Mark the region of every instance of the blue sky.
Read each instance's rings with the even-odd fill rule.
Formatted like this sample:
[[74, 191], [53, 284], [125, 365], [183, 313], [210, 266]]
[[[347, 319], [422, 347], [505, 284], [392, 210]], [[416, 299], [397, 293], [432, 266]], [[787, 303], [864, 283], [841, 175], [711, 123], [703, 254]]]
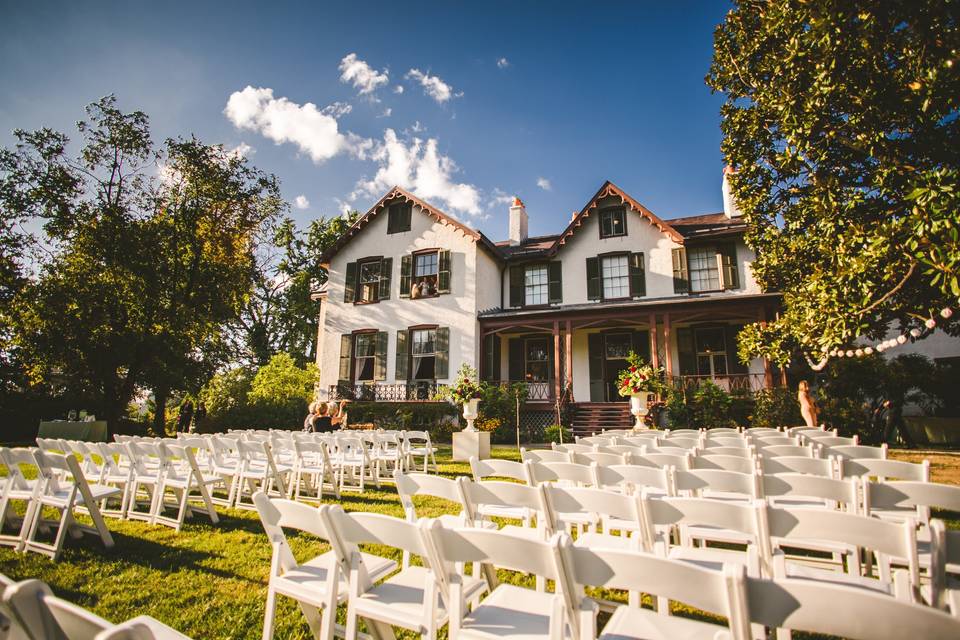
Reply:
[[506, 237], [507, 197], [517, 194], [527, 203], [532, 235], [557, 233], [607, 178], [616, 183], [663, 218], [722, 211], [719, 110], [723, 97], [711, 94], [703, 81], [711, 59], [713, 29], [729, 8], [728, 2], [611, 2], [607, 3], [461, 2], [303, 3], [261, 2], [0, 2], [0, 146], [12, 144], [12, 129], [49, 126], [71, 132], [86, 103], [115, 92], [123, 109], [148, 112], [156, 139], [193, 133], [206, 142], [244, 148], [252, 163], [280, 176], [287, 200], [304, 199], [292, 213], [299, 221], [338, 213], [345, 205], [365, 211], [393, 182], [403, 182], [431, 202], [497, 239]]

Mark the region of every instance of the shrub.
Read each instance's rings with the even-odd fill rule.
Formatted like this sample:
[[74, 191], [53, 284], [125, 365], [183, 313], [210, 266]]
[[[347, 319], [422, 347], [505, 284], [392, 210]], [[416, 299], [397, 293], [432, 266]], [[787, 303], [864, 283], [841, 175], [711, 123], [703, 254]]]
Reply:
[[198, 431], [204, 433], [222, 432], [230, 428], [244, 428], [252, 418], [248, 397], [254, 375], [251, 370], [244, 368], [234, 368], [215, 374], [199, 392], [197, 401], [204, 402], [208, 415], [198, 427]]
[[784, 426], [790, 426], [802, 424], [799, 404], [794, 391], [788, 387], [779, 387], [770, 389], [763, 389], [755, 393], [755, 404], [750, 420], [750, 427], [757, 427], [778, 428]]
[[421, 430], [430, 432], [432, 440], [439, 442], [449, 442], [453, 431], [460, 427], [457, 421], [458, 409], [447, 402], [420, 402], [398, 403], [374, 402], [353, 402], [348, 405], [348, 424], [372, 423], [376, 428], [391, 429]]
[[561, 425], [553, 424], [545, 427], [544, 435], [546, 442], [565, 443], [572, 443], [574, 440], [572, 432], [570, 429]]
[[711, 381], [707, 380], [701, 383], [693, 394], [693, 418], [695, 426], [708, 428], [729, 426], [732, 422], [729, 411], [732, 403], [732, 397], [725, 391]]
[[491, 431], [491, 441], [500, 444], [516, 442], [516, 404], [518, 397], [521, 405], [527, 400], [527, 386], [522, 383], [516, 383], [509, 385], [493, 385], [484, 383], [482, 386], [479, 410], [480, 417], [477, 422], [478, 429], [480, 420], [497, 420], [497, 427]]

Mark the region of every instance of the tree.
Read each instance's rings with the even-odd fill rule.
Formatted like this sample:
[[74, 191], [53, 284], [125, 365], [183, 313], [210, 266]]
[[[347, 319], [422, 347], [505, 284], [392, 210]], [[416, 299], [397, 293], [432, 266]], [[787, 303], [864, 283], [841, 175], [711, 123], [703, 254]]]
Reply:
[[740, 335], [740, 358], [761, 355], [785, 364], [798, 351], [818, 359], [825, 352], [851, 344], [859, 335], [880, 339], [891, 323], [924, 331], [924, 320], [933, 317], [955, 335], [959, 330], [936, 315], [960, 297], [960, 217], [960, 122], [957, 103], [960, 99], [960, 4], [954, 0], [893, 0], [880, 4], [863, 0], [829, 0], [822, 2], [740, 1], [715, 32], [714, 58], [706, 83], [727, 96], [722, 109], [723, 155], [735, 172], [731, 177], [733, 192], [748, 221], [747, 241], [758, 253], [752, 269], [762, 289], [782, 291], [784, 312], [770, 323], [749, 325]]
[[282, 209], [277, 178], [262, 173], [219, 146], [207, 146], [194, 139], [168, 141], [155, 151], [145, 113], [122, 113], [111, 95], [86, 108], [88, 119], [77, 124], [83, 141], [76, 158], [68, 155], [69, 138], [53, 131], [17, 132], [18, 146], [0, 154], [0, 209], [9, 209], [15, 217], [43, 221], [44, 236], [37, 278], [20, 289], [11, 303], [12, 344], [33, 382], [55, 379], [94, 394], [108, 420], [118, 419], [139, 384], [153, 389], [158, 409], [155, 427], [162, 429], [166, 398], [171, 390], [193, 386], [221, 360], [221, 327], [237, 315], [252, 285], [254, 241], [258, 230]]
[[262, 367], [277, 353], [287, 353], [301, 366], [315, 359], [318, 324], [318, 304], [312, 294], [327, 281], [327, 271], [320, 263], [320, 256], [346, 232], [360, 215], [355, 211], [344, 215], [327, 219], [322, 217], [310, 222], [305, 231], [299, 231], [293, 219], [285, 218], [268, 230], [269, 237], [262, 241], [258, 252], [254, 290], [235, 323], [234, 346], [238, 359]]

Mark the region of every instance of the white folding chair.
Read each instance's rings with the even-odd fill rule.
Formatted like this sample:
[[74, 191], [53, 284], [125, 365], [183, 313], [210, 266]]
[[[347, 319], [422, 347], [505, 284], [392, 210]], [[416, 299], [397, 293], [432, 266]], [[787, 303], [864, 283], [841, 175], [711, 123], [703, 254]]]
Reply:
[[574, 452], [570, 453], [570, 461], [580, 465], [588, 465], [592, 463], [596, 463], [602, 466], [620, 465], [629, 463], [626, 455], [617, 453], [593, 451], [591, 452]]
[[[369, 450], [363, 439], [359, 436], [351, 434], [335, 434], [337, 450], [335, 461], [339, 474], [339, 490], [354, 489], [362, 492], [368, 480], [377, 482]], [[348, 474], [351, 482], [347, 482]]]
[[[637, 494], [626, 494], [586, 487], [565, 487], [546, 483], [542, 488], [545, 515], [550, 532], [564, 531], [572, 517], [579, 515], [581, 519], [603, 523], [602, 533], [595, 528], [591, 531], [578, 533], [574, 545], [589, 548], [641, 549], [645, 536], [637, 535], [630, 538], [629, 533], [639, 531], [642, 527], [642, 519]], [[614, 531], [619, 531], [622, 535], [614, 535]]]
[[588, 548], [565, 544], [560, 548], [565, 568], [580, 600], [580, 640], [671, 640], [679, 638], [712, 640], [729, 636], [725, 632], [728, 626], [677, 616], [670, 616], [668, 607], [662, 607], [659, 612], [631, 605], [618, 605], [600, 632], [597, 628], [598, 603], [585, 598], [582, 592], [585, 587], [650, 593], [663, 601], [671, 600], [683, 602], [699, 610], [730, 619], [737, 606], [727, 585], [728, 574], [635, 551], [600, 548]]
[[525, 462], [529, 461], [534, 462], [570, 462], [570, 454], [561, 451], [549, 450], [528, 450], [521, 447], [521, 461]]
[[[747, 474], [752, 474], [756, 472], [756, 461], [751, 457], [745, 457], [729, 455], [702, 455], [694, 457], [692, 461], [692, 470], [705, 469], [711, 469], [724, 470]], [[709, 453], [712, 450], [706, 450], [705, 453]]]
[[860, 481], [856, 478], [841, 480], [815, 475], [796, 473], [783, 473], [771, 475], [761, 473], [758, 477], [761, 497], [765, 498], [772, 507], [801, 507], [842, 511], [854, 514], [860, 513]]
[[823, 432], [812, 433], [808, 432], [802, 433], [800, 435], [804, 441], [814, 443], [824, 447], [859, 445], [859, 440], [858, 436], [846, 437], [837, 436], [835, 433]]
[[100, 506], [101, 513], [106, 516], [114, 516], [120, 518], [126, 518], [126, 510], [133, 471], [133, 467], [129, 460], [124, 461], [129, 455], [127, 447], [119, 443], [99, 443], [98, 447], [100, 456], [103, 461], [102, 466], [102, 472], [99, 484], [116, 487], [120, 490], [119, 503], [116, 508], [110, 508], [110, 499], [105, 499]]
[[[159, 490], [162, 480], [163, 467], [160, 461], [159, 445], [151, 442], [130, 440], [125, 443], [130, 464], [130, 473], [126, 495], [126, 504], [120, 508], [128, 519], [141, 520], [153, 524], [157, 511], [157, 506], [160, 496]], [[141, 510], [141, 489], [146, 499], [146, 510]]]
[[762, 456], [757, 459], [758, 466], [764, 475], [774, 475], [784, 473], [799, 473], [831, 478], [835, 477], [836, 473], [833, 458], [813, 458], [806, 456]]
[[[37, 507], [37, 500], [42, 487], [42, 481], [37, 479], [27, 479], [22, 466], [32, 469], [36, 467], [35, 449], [0, 447], [0, 462], [7, 468], [7, 476], [2, 479], [2, 495], [0, 495], [0, 533], [8, 525], [17, 531], [14, 533], [0, 535], [0, 544], [13, 547], [17, 551], [22, 551]], [[23, 503], [24, 515], [19, 518], [14, 515], [12, 508], [16, 502]]]
[[437, 465], [435, 457], [436, 449], [433, 445], [428, 431], [403, 431], [404, 448], [406, 459], [406, 469], [412, 469], [416, 464], [416, 458], [421, 457], [423, 465], [423, 472], [427, 473], [431, 467], [435, 472], [437, 469]]
[[[277, 594], [297, 601], [315, 637], [325, 640], [333, 640], [337, 604], [348, 597], [348, 574], [343, 573], [334, 551], [330, 550], [302, 563], [295, 558], [283, 530], [291, 528], [311, 535], [330, 543], [332, 535], [317, 508], [286, 499], [270, 498], [263, 492], [257, 492], [252, 498], [272, 547], [272, 554], [262, 639], [267, 640], [273, 637]], [[364, 563], [371, 580], [377, 580], [396, 569], [396, 562], [370, 555], [364, 557]]]
[[931, 547], [930, 586], [927, 601], [930, 605], [952, 613], [956, 617], [960, 618], [960, 531], [948, 530], [942, 520], [935, 519], [931, 521], [929, 526], [931, 533]]
[[[277, 462], [267, 441], [257, 439], [246, 441], [237, 441], [237, 448], [241, 462], [237, 480], [237, 489], [235, 495], [234, 507], [240, 509], [255, 509], [252, 499], [253, 494], [260, 491], [280, 497], [287, 497], [286, 482], [292, 470], [290, 466]], [[251, 496], [250, 502], [246, 502], [242, 499], [247, 495]]]
[[573, 602], [571, 590], [558, 589], [552, 593], [493, 581], [489, 586], [491, 593], [468, 612], [464, 581], [460, 578], [459, 567], [469, 563], [482, 563], [535, 575], [539, 584], [552, 580], [561, 584], [565, 581], [559, 546], [562, 534], [556, 534], [551, 540], [539, 540], [496, 531], [467, 528], [451, 530], [443, 528], [437, 521], [424, 524], [430, 550], [435, 555], [431, 565], [446, 573], [446, 581], [450, 585], [447, 606], [449, 613], [448, 637], [460, 640], [492, 640], [496, 638], [512, 638], [562, 640], [569, 635], [575, 638], [579, 635], [577, 612], [580, 603]]
[[853, 445], [833, 446], [826, 448], [826, 455], [835, 456], [850, 459], [887, 459], [888, 446], [885, 443], [878, 447], [862, 445]]
[[930, 463], [925, 459], [921, 464], [887, 459], [872, 459], [868, 458], [856, 459], [838, 457], [836, 462], [839, 477], [846, 477], [857, 476], [866, 479], [876, 478], [880, 483], [889, 480], [897, 480], [930, 483]]
[[[473, 526], [484, 527], [484, 522], [493, 517], [520, 521], [522, 525], [506, 524], [503, 528], [515, 534], [543, 538], [546, 523], [542, 515], [542, 501], [537, 487], [512, 482], [494, 481], [475, 482], [465, 477], [460, 477], [456, 480], [462, 503]], [[535, 520], [536, 528], [531, 527]]]
[[[524, 463], [499, 459], [479, 460], [471, 456], [470, 464], [474, 481], [480, 484], [488, 478], [505, 478], [523, 483], [529, 482], [528, 471]], [[531, 510], [520, 505], [478, 503], [478, 516], [487, 517], [500, 517], [522, 521], [527, 527], [534, 514]]]
[[691, 468], [693, 455], [686, 453], [682, 454], [662, 453], [651, 453], [647, 449], [642, 456], [633, 456], [631, 460], [633, 464], [644, 464], [644, 462], [650, 463], [657, 466], [664, 467], [669, 466], [678, 469], [687, 470]]
[[238, 438], [230, 438], [219, 435], [207, 437], [207, 451], [210, 458], [210, 467], [214, 474], [220, 478], [220, 490], [226, 494], [225, 498], [216, 495], [216, 485], [212, 497], [215, 504], [228, 507], [233, 507], [239, 487], [240, 472], [242, 465], [242, 460], [237, 450]]
[[[35, 509], [23, 549], [48, 555], [55, 561], [60, 557], [66, 532], [92, 533], [98, 535], [106, 548], [112, 548], [114, 544], [113, 538], [100, 513], [98, 503], [107, 497], [121, 494], [119, 488], [88, 484], [75, 457], [39, 451], [35, 453], [41, 484], [41, 488], [34, 501]], [[39, 541], [36, 537], [42, 525], [44, 529], [52, 525], [56, 527], [55, 539], [52, 544]], [[77, 522], [73, 514], [76, 508], [83, 508], [94, 523], [94, 527], [88, 527]], [[43, 520], [43, 509], [48, 507], [58, 510], [60, 514], [58, 523]]]
[[816, 458], [821, 457], [819, 447], [813, 444], [807, 445], [774, 445], [758, 447], [755, 450], [757, 457], [767, 458], [782, 457], [786, 456], [791, 457], [801, 457]]
[[379, 432], [373, 434], [373, 448], [371, 452], [372, 461], [374, 466], [374, 477], [379, 487], [379, 482], [385, 478], [388, 480], [392, 479], [394, 472], [405, 468], [406, 455], [403, 449], [403, 443], [399, 432]]
[[292, 474], [293, 499], [297, 500], [301, 499], [301, 492], [305, 483], [308, 489], [314, 489], [317, 501], [322, 500], [324, 484], [328, 484], [334, 492], [336, 498], [340, 499], [339, 488], [335, 474], [335, 470], [329, 454], [327, 445], [323, 440], [305, 439], [296, 438], [293, 442], [296, 456]]
[[598, 466], [594, 468], [596, 476], [594, 486], [602, 489], [615, 490], [626, 493], [643, 490], [651, 497], [673, 495], [673, 483], [672, 478], [674, 471], [673, 467], [666, 467], [631, 465], [604, 467]]
[[[210, 488], [220, 480], [217, 475], [202, 472], [191, 449], [182, 445], [166, 442], [160, 444], [159, 448], [164, 467], [160, 480], [153, 522], [173, 527], [176, 531], [180, 531], [186, 518], [196, 513], [204, 513], [214, 525], [220, 521], [210, 495]], [[174, 518], [163, 515], [168, 506], [172, 506], [178, 515]], [[174, 502], [169, 504], [166, 499], [168, 491], [173, 492]], [[202, 506], [195, 504], [199, 500]]]

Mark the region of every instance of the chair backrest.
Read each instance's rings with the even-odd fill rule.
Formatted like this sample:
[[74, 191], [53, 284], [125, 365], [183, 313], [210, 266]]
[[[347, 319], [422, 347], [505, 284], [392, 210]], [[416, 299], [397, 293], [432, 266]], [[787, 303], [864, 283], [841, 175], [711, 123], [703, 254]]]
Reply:
[[744, 457], [733, 455], [719, 455], [710, 453], [711, 450], [707, 450], [704, 455], [694, 457], [692, 461], [692, 467], [694, 470], [699, 469], [720, 469], [742, 473], [747, 473], [751, 474], [755, 472], [756, 464], [752, 457]]
[[819, 450], [811, 445], [773, 445], [769, 446], [759, 447], [756, 449], [757, 455], [765, 458], [778, 457], [805, 457], [812, 458], [819, 457]]
[[960, 512], [960, 486], [926, 482], [908, 481], [900, 481], [879, 483], [866, 481], [864, 485], [864, 505], [866, 514], [871, 515], [874, 511], [887, 510], [903, 510], [906, 517], [912, 515], [922, 522], [929, 521], [931, 508]]
[[456, 481], [460, 492], [461, 502], [465, 505], [469, 519], [476, 522], [480, 520], [479, 507], [483, 505], [502, 507], [522, 507], [538, 512], [542, 510], [542, 501], [538, 488], [513, 482], [493, 481], [476, 482], [464, 477], [460, 477]]
[[662, 432], [656, 431], [655, 432], [641, 433], [635, 435], [623, 436], [618, 437], [616, 441], [619, 444], [634, 446], [656, 446], [661, 440]]
[[826, 454], [851, 459], [886, 459], [888, 449], [885, 443], [879, 447], [875, 447], [863, 445], [853, 445], [831, 446], [826, 450]]
[[773, 475], [783, 473], [800, 473], [825, 477], [834, 477], [834, 460], [830, 458], [812, 458], [804, 456], [763, 456], [758, 458], [758, 466], [765, 475]]
[[8, 586], [3, 593], [4, 602], [12, 612], [17, 622], [33, 640], [86, 640], [111, 627], [111, 623], [78, 606], [56, 597], [45, 583], [38, 580], [28, 580]]
[[593, 446], [588, 444], [565, 444], [551, 443], [551, 448], [556, 451], [568, 452], [589, 452], [593, 451]]
[[666, 439], [671, 439], [677, 437], [690, 437], [699, 438], [701, 431], [694, 429], [670, 429], [665, 435]]
[[903, 638], [955, 638], [960, 636], [960, 620], [933, 608], [907, 602], [873, 590], [827, 582], [794, 578], [771, 580], [747, 577], [741, 572], [743, 601], [749, 622], [775, 628], [783, 628], [859, 640], [899, 640]]
[[701, 446], [701, 440], [697, 438], [677, 437], [669, 437], [661, 443], [661, 447], [672, 447], [689, 450], [694, 450]]
[[703, 568], [690, 563], [673, 561], [650, 554], [626, 550], [581, 548], [564, 543], [561, 547], [561, 556], [571, 578], [578, 588], [589, 587], [623, 590], [646, 593], [685, 603], [699, 610], [729, 618], [732, 605], [729, 599], [726, 573]]
[[32, 470], [37, 464], [35, 453], [38, 449], [26, 448], [12, 448], [0, 447], [0, 461], [7, 469], [9, 483], [12, 488], [23, 491], [30, 490], [30, 485], [22, 467], [25, 466]]
[[283, 529], [292, 529], [308, 533], [326, 542], [330, 541], [331, 537], [327, 525], [321, 518], [317, 508], [306, 504], [289, 500], [268, 497], [264, 492], [258, 490], [252, 498], [265, 531], [272, 544], [277, 545], [275, 553], [279, 554], [277, 559], [282, 569], [287, 570], [297, 567], [297, 562], [288, 544]]
[[[750, 536], [753, 543], [758, 544], [762, 541], [762, 532], [756, 512], [763, 502], [753, 501], [747, 503], [731, 502], [701, 498], [669, 497], [654, 499], [644, 496], [641, 501], [647, 532], [652, 532], [658, 527], [683, 525], [711, 527], [736, 531]], [[652, 546], [654, 542], [651, 538], [647, 543]]]
[[[583, 487], [564, 487], [551, 484], [543, 485], [544, 509], [552, 531], [561, 531], [565, 529], [562, 516], [571, 513], [593, 514], [626, 521], [633, 523], [637, 531], [643, 527], [638, 493], [628, 494]], [[639, 535], [631, 539], [640, 544]]]
[[960, 565], [960, 531], [947, 529], [945, 523], [938, 519], [932, 519], [929, 524], [931, 543], [931, 564], [929, 572], [931, 593], [930, 600], [931, 605], [944, 610], [948, 610], [947, 593], [948, 585], [947, 580], [948, 566]]
[[580, 464], [568, 462], [547, 462], [541, 463], [529, 462], [524, 463], [528, 471], [528, 483], [532, 485], [538, 485], [545, 482], [552, 482], [571, 483], [577, 486], [593, 486], [595, 482], [595, 472], [589, 464]]
[[799, 445], [801, 444], [798, 438], [782, 435], [777, 436], [759, 436], [753, 438], [753, 444], [759, 448], [765, 448], [770, 446], [787, 445]]
[[719, 492], [737, 494], [751, 500], [760, 497], [760, 489], [756, 474], [750, 473], [743, 473], [719, 469], [695, 469], [693, 470], [676, 470], [674, 476], [674, 489], [678, 492], [688, 492], [694, 496], [703, 496]]
[[565, 452], [550, 450], [528, 450], [521, 447], [521, 461], [525, 462], [529, 461], [534, 462], [570, 462], [570, 454]]
[[784, 433], [779, 429], [768, 427], [752, 427], [744, 430], [744, 433], [748, 436], [755, 437], [776, 436]]
[[798, 473], [785, 473], [770, 475], [763, 473], [758, 476], [763, 498], [795, 498], [799, 500], [814, 498], [820, 500], [835, 502], [844, 505], [846, 511], [850, 513], [860, 513], [859, 480], [855, 478], [842, 480], [821, 476]]
[[704, 442], [704, 449], [710, 449], [716, 447], [728, 447], [745, 449], [749, 448], [749, 443], [747, 439], [741, 436], [710, 436], [708, 435]]
[[855, 459], [840, 457], [838, 461], [838, 469], [841, 477], [856, 476], [883, 479], [881, 480], [893, 479], [906, 481], [925, 482], [930, 482], [930, 464], [928, 460], [918, 463], [886, 459], [871, 459], [867, 458]]
[[826, 447], [855, 445], [859, 445], [859, 438], [855, 435], [851, 437], [844, 437], [838, 436], [834, 433], [817, 431], [815, 432], [802, 432], [799, 434], [803, 439]]
[[326, 505], [319, 507], [319, 516], [325, 523], [332, 536], [331, 543], [345, 572], [349, 574], [351, 558], [359, 553], [359, 545], [374, 544], [395, 548], [421, 557], [426, 562], [430, 562], [419, 525], [403, 519], [382, 514], [366, 512], [346, 513], [340, 504]]
[[455, 480], [436, 475], [420, 473], [405, 473], [397, 469], [394, 474], [394, 478], [400, 500], [408, 520], [414, 521], [418, 519], [413, 501], [413, 497], [418, 495], [439, 498], [455, 503], [462, 506], [462, 497]]
[[613, 437], [609, 436], [575, 436], [575, 444], [600, 445], [612, 444]]
[[740, 436], [741, 432], [739, 428], [723, 427], [714, 427], [712, 428], [708, 428], [704, 431], [708, 437], [724, 436], [728, 435], [733, 436]]
[[528, 478], [526, 470], [523, 463], [508, 460], [498, 459], [494, 459], [480, 460], [474, 457], [470, 457], [470, 464], [474, 480], [479, 482], [486, 478], [492, 477], [507, 478], [522, 482], [527, 482]]
[[645, 489], [655, 489], [668, 494], [672, 494], [672, 481], [673, 467], [651, 467], [636, 465], [621, 465], [608, 467], [595, 467], [596, 478], [595, 485], [600, 488], [625, 490], [629, 491]]
[[605, 466], [627, 464], [626, 456], [616, 453], [592, 451], [594, 452], [574, 452], [570, 454], [572, 462], [582, 465], [588, 465], [592, 463], [596, 463]]
[[661, 467], [671, 466], [677, 469], [689, 469], [692, 465], [692, 455], [679, 455], [667, 453], [645, 453], [641, 456], [633, 456], [632, 459], [635, 464], [641, 464], [645, 461]]

